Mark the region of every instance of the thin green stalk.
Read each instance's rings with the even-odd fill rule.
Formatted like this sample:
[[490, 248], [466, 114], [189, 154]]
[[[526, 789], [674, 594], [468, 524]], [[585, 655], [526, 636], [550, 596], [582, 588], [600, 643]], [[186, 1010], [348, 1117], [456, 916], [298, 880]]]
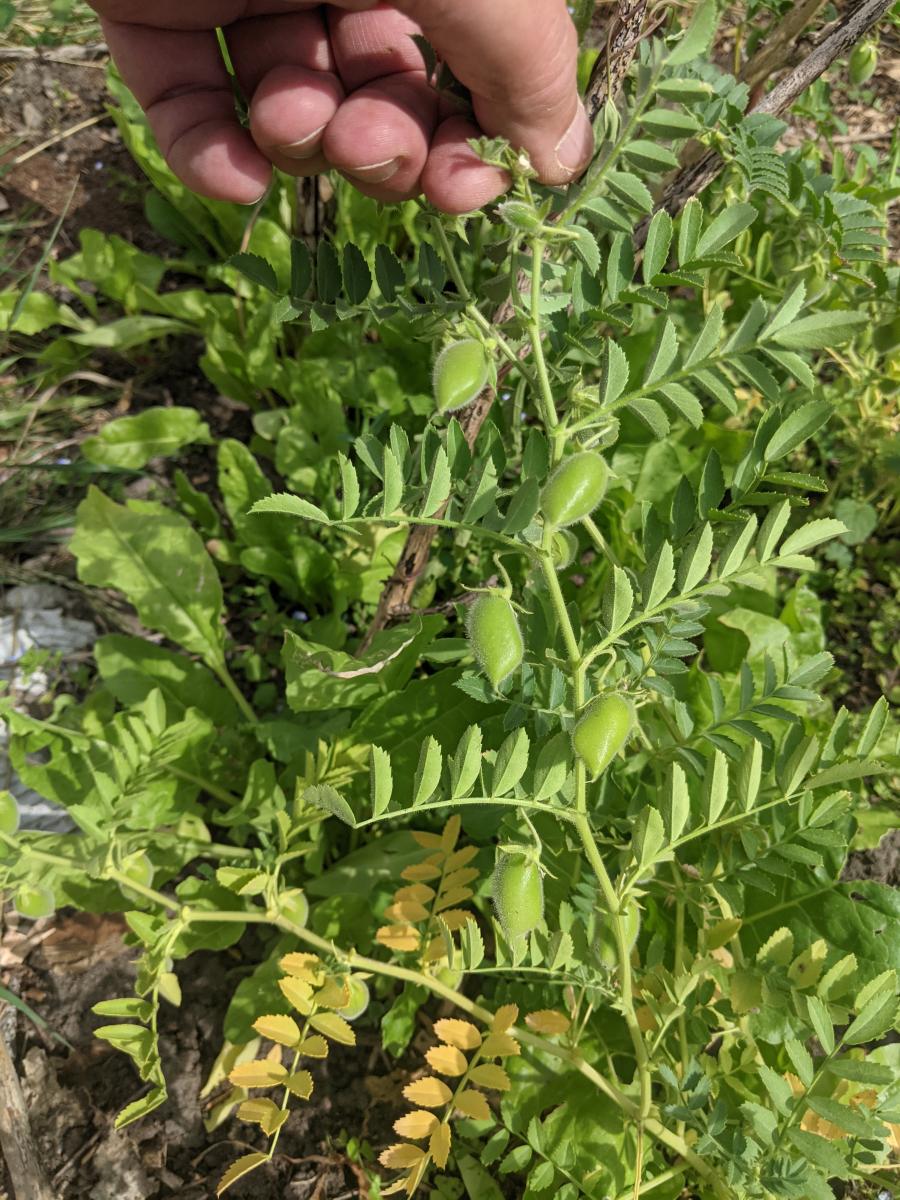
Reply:
[[252, 707], [243, 695], [224, 661], [219, 662], [212, 662], [208, 664], [231, 695], [235, 702], [249, 724], [256, 724], [259, 720]]
[[[352, 951], [344, 951], [328, 940], [278, 914], [261, 910], [198, 911], [182, 905], [174, 898], [145, 887], [141, 894], [178, 918], [182, 926], [198, 923], [269, 924], [291, 934], [329, 958], [336, 958], [352, 970], [390, 977], [419, 986], [448, 1001], [456, 1007], [488, 1025], [494, 1019], [491, 1012], [436, 978], [423, 972], [370, 958]], [[524, 1029], [513, 1026], [509, 1032], [525, 1045], [568, 1064], [587, 1079], [632, 1119], [640, 1119], [640, 1107], [582, 1058], [576, 1051], [547, 1040]], [[654, 1117], [643, 1120], [645, 1132], [677, 1154], [713, 1187], [716, 1196], [728, 1200], [728, 1192], [715, 1169]]]
[[554, 463], [562, 456], [562, 446], [558, 418], [544, 352], [540, 316], [540, 307], [542, 280], [541, 273], [545, 244], [541, 238], [535, 238], [532, 242], [532, 265], [528, 330], [537, 376], [537, 401], [546, 430], [551, 441], [551, 458]]
[[227, 791], [207, 779], [168, 764], [163, 767], [167, 773], [179, 779], [189, 782], [230, 807], [238, 806], [241, 802], [241, 797]]

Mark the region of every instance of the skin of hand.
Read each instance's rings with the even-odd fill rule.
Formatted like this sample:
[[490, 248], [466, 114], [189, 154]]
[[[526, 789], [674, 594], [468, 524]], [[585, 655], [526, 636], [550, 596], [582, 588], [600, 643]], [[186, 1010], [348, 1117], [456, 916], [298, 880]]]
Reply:
[[[270, 181], [272, 164], [293, 175], [304, 176], [335, 168], [366, 195], [390, 204], [422, 194], [439, 209], [452, 213], [472, 211], [500, 194], [509, 183], [503, 172], [480, 161], [466, 141], [480, 133], [503, 137], [527, 151], [542, 183], [565, 184], [584, 168], [593, 150], [593, 134], [576, 89], [577, 39], [564, 0], [340, 0], [324, 5], [301, 0], [90, 0], [99, 13], [113, 59], [144, 110], [170, 167], [193, 191], [215, 198], [249, 204], [259, 201]], [[471, 93], [477, 126], [429, 86], [421, 56], [410, 35], [422, 32]], [[235, 114], [232, 88], [216, 41], [215, 28], [223, 29], [238, 82], [250, 101], [250, 128], [243, 130]]]

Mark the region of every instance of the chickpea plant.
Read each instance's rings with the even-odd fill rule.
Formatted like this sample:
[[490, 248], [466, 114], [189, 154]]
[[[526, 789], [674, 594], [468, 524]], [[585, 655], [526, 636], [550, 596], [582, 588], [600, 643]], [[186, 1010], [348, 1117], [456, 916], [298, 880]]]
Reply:
[[[294, 246], [290, 272], [240, 253], [225, 268], [274, 321], [307, 322], [311, 349], [355, 323], [361, 348], [382, 342], [399, 361], [424, 343], [435, 366], [411, 401], [356, 412], [333, 454], [305, 447], [303, 485], [274, 491], [256, 460], [279, 416], [261, 412], [251, 448], [226, 439], [217, 448], [224, 516], [181, 478], [171, 499], [116, 502], [95, 487], [82, 503], [71, 547], [84, 585], [120, 591], [152, 638], [107, 634], [96, 645], [96, 682], [84, 700], [60, 699], [46, 720], [4, 706], [14, 765], [25, 782], [69, 810], [76, 833], [20, 831], [10, 796], [0, 801], [1, 879], [22, 916], [43, 917], [60, 905], [123, 911], [138, 955], [134, 995], [101, 1002], [98, 1035], [129, 1056], [148, 1089], [119, 1116], [124, 1125], [166, 1101], [157, 1034], [160, 1006], [180, 1004], [184, 963], [195, 951], [239, 948], [248, 925], [258, 926], [265, 954], [247, 967], [224, 1018], [223, 1049], [208, 1086], [228, 1086], [213, 1121], [241, 1118], [256, 1148], [225, 1170], [219, 1195], [258, 1169], [277, 1169], [279, 1139], [294, 1105], [315, 1103], [318, 1062], [338, 1047], [352, 1054], [359, 1023], [379, 1023], [385, 1048], [401, 1055], [424, 1005], [434, 1040], [402, 1094], [409, 1105], [382, 1154], [380, 1193], [449, 1195], [434, 1180], [452, 1172], [470, 1197], [495, 1197], [505, 1176], [526, 1200], [643, 1195], [831, 1200], [833, 1179], [886, 1184], [900, 1140], [900, 1076], [896, 1043], [900, 899], [881, 883], [840, 881], [869, 779], [898, 773], [897, 726], [883, 700], [862, 716], [823, 699], [833, 661], [800, 605], [817, 550], [845, 528], [810, 505], [826, 484], [792, 468], [791, 457], [830, 417], [818, 383], [824, 352], [859, 336], [895, 302], [899, 273], [884, 262], [875, 231], [863, 257], [832, 260], [833, 287], [809, 294], [802, 282], [747, 297], [755, 249], [772, 213], [821, 206], [829, 183], [773, 148], [783, 123], [745, 117], [741, 85], [703, 60], [713, 29], [707, 5], [679, 40], [646, 39], [620, 100], [600, 113], [596, 160], [568, 193], [537, 187], [525, 158], [492, 141], [479, 148], [513, 177], [511, 195], [488, 212], [458, 219], [421, 211], [416, 256], [403, 262], [386, 246]], [[687, 138], [718, 146], [733, 161], [722, 183], [672, 217], [653, 197]], [[403, 538], [421, 526], [435, 533], [413, 606], [365, 639], [382, 584], [406, 567]], [[235, 644], [242, 619], [224, 588], [250, 608], [256, 657]], [[878, 231], [882, 213], [860, 200], [853, 226]], [[850, 209], [835, 191], [828, 220]], [[632, 234], [649, 217], [642, 253]]]

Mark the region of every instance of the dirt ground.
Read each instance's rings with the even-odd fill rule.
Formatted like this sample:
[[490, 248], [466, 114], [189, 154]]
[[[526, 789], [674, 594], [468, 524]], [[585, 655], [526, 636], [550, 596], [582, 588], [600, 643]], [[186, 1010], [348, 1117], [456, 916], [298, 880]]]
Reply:
[[[70, 1049], [7, 1005], [0, 1011], [0, 1033], [10, 1046], [32, 1115], [33, 1129], [54, 1195], [61, 1200], [206, 1200], [229, 1162], [260, 1145], [253, 1128], [233, 1118], [209, 1134], [202, 1122], [221, 1093], [200, 1101], [199, 1094], [220, 1045], [224, 1003], [252, 959], [253, 940], [228, 955], [196, 955], [179, 972], [184, 995], [182, 1012], [166, 1007], [161, 1038], [172, 1095], [165, 1107], [121, 1133], [113, 1129], [114, 1114], [144, 1091], [128, 1060], [91, 1036], [100, 1021], [89, 1008], [100, 999], [129, 993], [133, 973], [119, 918], [61, 914], [51, 921], [18, 924], [6, 914], [0, 958], [0, 981], [38, 1011]], [[57, 217], [67, 213], [53, 254], [65, 256], [78, 248], [78, 231], [86, 226], [120, 234], [145, 250], [162, 249], [143, 212], [144, 183], [105, 111], [104, 58], [87, 55], [76, 61], [0, 58], [0, 147], [14, 146], [0, 157], [6, 166], [50, 138], [57, 141], [0, 175], [0, 221], [18, 220], [16, 272], [36, 263]], [[291, 1119], [282, 1136], [276, 1162], [233, 1188], [235, 1200], [343, 1200], [368, 1195], [364, 1177], [343, 1148], [349, 1135], [380, 1149], [390, 1140], [391, 1123], [402, 1110], [399, 1091], [421, 1059], [416, 1052], [397, 1065], [381, 1051], [376, 1029], [360, 1026], [357, 1050], [335, 1050], [316, 1075], [318, 1097]], [[142, 381], [146, 403], [199, 403], [219, 434], [242, 418], [214, 395], [195, 368], [197, 347], [186, 344]], [[900, 835], [893, 835], [877, 850], [854, 855], [846, 878], [875, 878], [900, 885]], [[891, 124], [873, 125], [870, 112], [846, 112], [848, 127], [876, 146], [888, 144]], [[900, 55], [893, 51], [881, 66], [878, 87], [900, 93]], [[94, 417], [87, 417], [78, 435], [92, 433]], [[894, 224], [895, 245], [900, 245], [900, 214]], [[78, 132], [57, 136], [83, 122], [92, 122]]]

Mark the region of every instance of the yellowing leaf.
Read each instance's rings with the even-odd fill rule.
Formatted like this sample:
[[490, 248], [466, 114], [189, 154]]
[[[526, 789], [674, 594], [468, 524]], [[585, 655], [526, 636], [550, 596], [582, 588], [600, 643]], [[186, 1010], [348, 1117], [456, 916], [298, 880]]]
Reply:
[[393, 921], [410, 923], [424, 921], [430, 916], [429, 910], [420, 902], [415, 900], [406, 900], [393, 903], [384, 914]]
[[405, 952], [418, 950], [420, 943], [420, 935], [414, 926], [408, 924], [383, 926], [376, 932], [376, 940], [387, 948], [396, 952]]
[[341, 1009], [346, 1007], [350, 1000], [350, 991], [349, 986], [345, 978], [337, 979], [328, 979], [315, 995], [315, 1002], [317, 1006], [322, 1007]]
[[311, 998], [312, 991], [309, 984], [303, 980], [290, 976], [278, 980], [279, 987], [291, 1005], [304, 1016], [308, 1016], [313, 1010]]
[[564, 1034], [569, 1030], [571, 1022], [564, 1014], [554, 1010], [539, 1010], [525, 1016], [525, 1024], [537, 1033], [552, 1036]]
[[394, 895], [394, 901], [397, 903], [408, 900], [413, 900], [423, 903], [431, 900], [435, 895], [435, 891], [429, 885], [422, 883], [416, 883], [398, 889]]
[[420, 1147], [407, 1143], [398, 1143], [383, 1151], [379, 1157], [379, 1162], [384, 1166], [390, 1168], [404, 1168], [416, 1166], [425, 1155], [425, 1151]]
[[482, 1043], [481, 1035], [477, 1027], [465, 1020], [454, 1018], [443, 1018], [434, 1023], [434, 1033], [442, 1041], [463, 1050], [473, 1050], [478, 1048]]
[[447, 954], [447, 946], [442, 936], [437, 936], [430, 941], [423, 954], [423, 961], [427, 963], [431, 963], [439, 961], [446, 958]]
[[309, 1019], [311, 1026], [326, 1037], [340, 1044], [352, 1046], [356, 1044], [356, 1035], [347, 1021], [336, 1013], [329, 1012], [327, 1013], [315, 1013]]
[[419, 846], [425, 849], [438, 849], [442, 847], [442, 839], [440, 835], [427, 832], [414, 831], [410, 831], [412, 836]]
[[395, 1121], [393, 1128], [398, 1135], [408, 1138], [419, 1139], [427, 1137], [438, 1122], [438, 1118], [433, 1113], [422, 1110], [416, 1110], [407, 1114]]
[[432, 1132], [429, 1144], [429, 1151], [436, 1166], [442, 1170], [446, 1167], [451, 1144], [451, 1132], [449, 1124], [439, 1124]]
[[313, 1058], [324, 1058], [328, 1056], [328, 1045], [324, 1038], [318, 1035], [311, 1035], [303, 1040], [298, 1048], [299, 1052], [302, 1056]]
[[283, 1080], [287, 1073], [285, 1067], [279, 1063], [266, 1059], [239, 1064], [230, 1073], [228, 1077], [230, 1082], [238, 1087], [245, 1088], [268, 1087], [272, 1086]]
[[455, 813], [448, 820], [442, 832], [442, 847], [445, 852], [449, 854], [453, 849], [458, 839], [461, 827], [461, 819], [459, 814]]
[[484, 1041], [482, 1050], [484, 1057], [501, 1057], [517, 1055], [521, 1053], [519, 1044], [516, 1040], [504, 1033], [491, 1033]]
[[478, 1120], [488, 1120], [491, 1114], [484, 1094], [474, 1089], [468, 1089], [455, 1098], [455, 1107], [466, 1116]]
[[647, 1005], [642, 1005], [635, 1009], [635, 1015], [638, 1026], [643, 1032], [649, 1032], [655, 1029], [657, 1024], [656, 1017], [651, 1007]]
[[293, 952], [282, 957], [279, 962], [279, 966], [284, 972], [306, 980], [311, 984], [315, 982], [321, 965], [317, 956], [311, 953], [299, 952]]
[[818, 980], [822, 972], [828, 952], [828, 946], [824, 939], [819, 939], [798, 955], [793, 961], [788, 971], [788, 978], [796, 987], [801, 988], [813, 986]]
[[448, 1103], [452, 1097], [450, 1089], [440, 1080], [434, 1077], [426, 1077], [408, 1084], [403, 1090], [403, 1095], [410, 1103], [427, 1108], [434, 1108]]
[[300, 1028], [291, 1017], [283, 1015], [269, 1015], [260, 1017], [254, 1022], [253, 1027], [260, 1036], [283, 1046], [292, 1047], [299, 1042], [301, 1035]]
[[216, 1190], [216, 1196], [220, 1197], [230, 1186], [268, 1160], [268, 1155], [260, 1152], [255, 1152], [242, 1157], [232, 1164], [222, 1177]]
[[290, 1112], [277, 1106], [272, 1100], [260, 1098], [247, 1100], [240, 1105], [237, 1116], [241, 1119], [248, 1122], [258, 1124], [269, 1137], [286, 1122]]
[[495, 1013], [491, 1023], [491, 1033], [504, 1033], [514, 1024], [518, 1017], [518, 1006], [513, 1004], [509, 1004], [500, 1007]]
[[441, 893], [440, 897], [434, 908], [435, 913], [443, 912], [446, 909], [454, 907], [466, 901], [471, 898], [473, 894], [470, 888], [460, 887]]
[[726, 944], [740, 929], [743, 923], [742, 919], [738, 917], [733, 917], [716, 922], [706, 931], [706, 945], [708, 950], [712, 951]]
[[432, 1069], [442, 1074], [450, 1076], [458, 1076], [464, 1074], [468, 1065], [465, 1055], [458, 1049], [450, 1045], [441, 1045], [430, 1048], [425, 1056]]
[[470, 922], [475, 920], [474, 914], [469, 911], [461, 909], [450, 909], [452, 910], [442, 912], [441, 917], [444, 922], [451, 931], [456, 931], [462, 928]]
[[475, 858], [479, 852], [479, 848], [474, 845], [470, 845], [463, 848], [450, 855], [444, 864], [444, 872], [448, 875], [456, 871], [465, 866]]
[[454, 888], [466, 886], [478, 878], [480, 873], [477, 868], [470, 867], [454, 871], [446, 875], [443, 882], [443, 888], [448, 890]]
[[477, 1066], [473, 1069], [470, 1077], [472, 1081], [480, 1086], [496, 1090], [505, 1091], [509, 1090], [511, 1086], [510, 1080], [505, 1070], [499, 1065], [485, 1063]]
[[401, 878], [411, 882], [426, 882], [430, 880], [441, 878], [442, 872], [440, 868], [434, 864], [425, 862], [427, 863], [413, 864], [405, 868], [401, 873]]
[[307, 1100], [311, 1096], [313, 1089], [313, 1080], [311, 1075], [308, 1071], [302, 1070], [289, 1075], [284, 1081], [285, 1087], [294, 1095], [302, 1099]]

